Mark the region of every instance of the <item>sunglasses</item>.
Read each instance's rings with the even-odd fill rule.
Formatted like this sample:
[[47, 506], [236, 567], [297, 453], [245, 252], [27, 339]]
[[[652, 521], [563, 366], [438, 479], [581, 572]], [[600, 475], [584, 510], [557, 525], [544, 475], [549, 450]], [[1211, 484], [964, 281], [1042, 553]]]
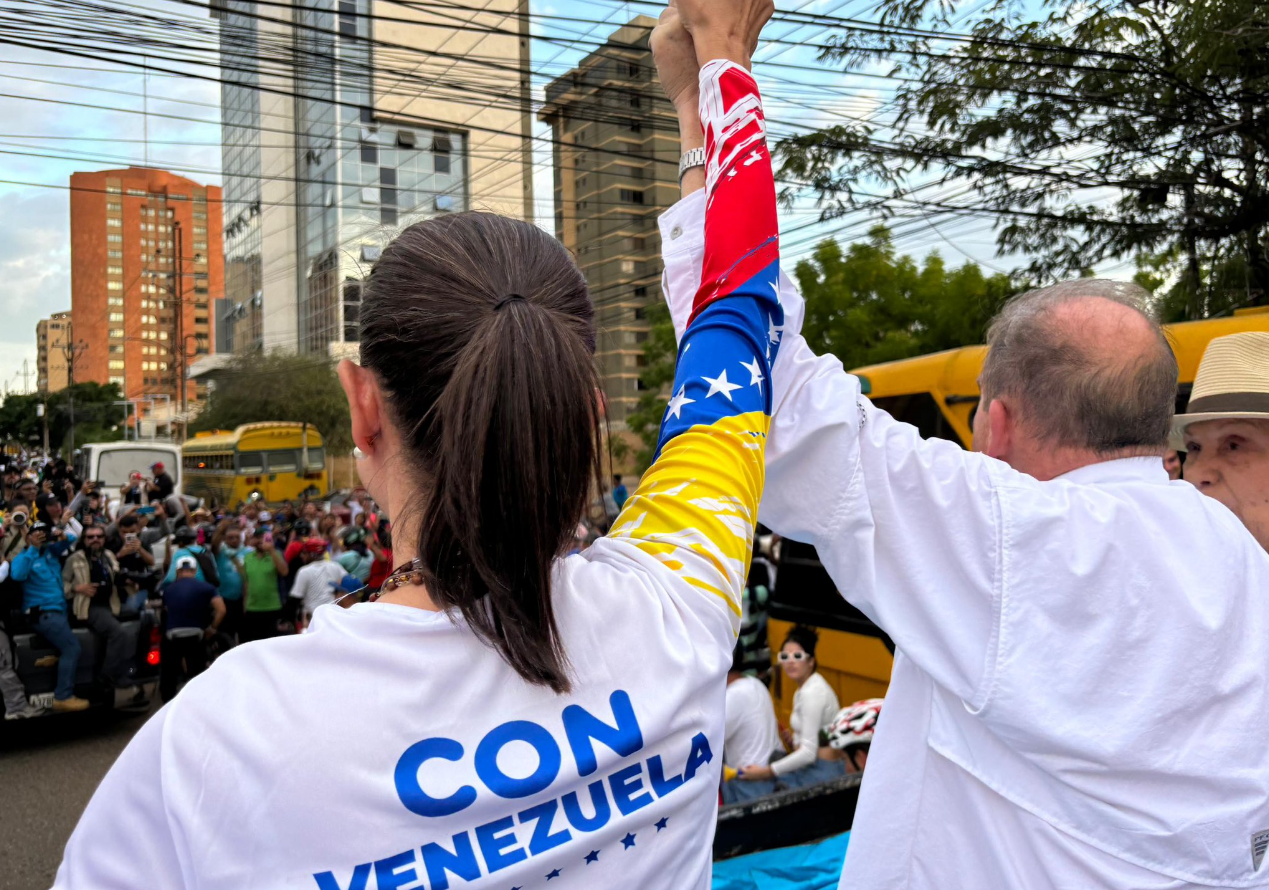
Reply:
[[806, 652], [780, 652], [778, 657], [781, 662], [794, 661], [802, 661], [811, 657]]

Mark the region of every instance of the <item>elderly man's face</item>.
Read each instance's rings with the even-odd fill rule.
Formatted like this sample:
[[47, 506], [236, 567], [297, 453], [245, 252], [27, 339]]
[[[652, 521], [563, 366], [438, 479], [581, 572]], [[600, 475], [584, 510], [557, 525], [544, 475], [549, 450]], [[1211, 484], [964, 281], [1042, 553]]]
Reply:
[[1230, 419], [1191, 423], [1184, 432], [1187, 455], [1183, 470], [1184, 479], [1227, 506], [1236, 514], [1262, 546], [1269, 550], [1269, 421]]

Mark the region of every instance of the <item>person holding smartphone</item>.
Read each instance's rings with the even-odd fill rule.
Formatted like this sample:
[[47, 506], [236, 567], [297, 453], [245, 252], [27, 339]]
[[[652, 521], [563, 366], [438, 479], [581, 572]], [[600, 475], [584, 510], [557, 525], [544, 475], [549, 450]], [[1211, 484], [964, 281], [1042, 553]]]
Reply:
[[81, 711], [89, 707], [87, 701], [74, 695], [74, 682], [82, 647], [70, 627], [67, 612], [67, 602], [63, 584], [61, 558], [70, 545], [66, 540], [50, 541], [50, 535], [53, 530], [46, 522], [35, 522], [26, 526], [24, 538], [27, 547], [12, 560], [11, 577], [23, 585], [23, 609], [32, 627], [59, 652], [57, 676], [52, 709], [59, 712]]

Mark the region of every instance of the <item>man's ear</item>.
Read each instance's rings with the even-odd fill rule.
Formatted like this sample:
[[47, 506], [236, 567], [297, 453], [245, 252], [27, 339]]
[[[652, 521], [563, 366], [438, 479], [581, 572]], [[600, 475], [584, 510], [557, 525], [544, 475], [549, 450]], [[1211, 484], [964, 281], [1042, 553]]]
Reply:
[[1006, 399], [996, 398], [991, 401], [987, 407], [988, 436], [985, 445], [988, 456], [999, 459], [1006, 460], [1015, 444], [1017, 420]]
[[348, 360], [342, 360], [336, 369], [349, 404], [353, 440], [355, 445], [368, 455], [373, 453], [374, 441], [380, 434], [383, 428], [383, 403], [377, 380], [372, 371]]

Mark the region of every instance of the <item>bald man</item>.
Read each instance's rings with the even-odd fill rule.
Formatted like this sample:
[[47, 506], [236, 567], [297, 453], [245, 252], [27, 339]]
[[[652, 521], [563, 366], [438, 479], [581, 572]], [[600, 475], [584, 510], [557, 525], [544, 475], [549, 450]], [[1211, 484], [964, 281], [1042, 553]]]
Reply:
[[[974, 427], [975, 453], [919, 433], [872, 405], [835, 358], [814, 356], [798, 332], [805, 307], [791, 280], [782, 274], [779, 289], [787, 326], [768, 333], [781, 344], [771, 381], [728, 368], [733, 383], [773, 387], [774, 409], [767, 447], [767, 485], [758, 519], [783, 536], [814, 544], [842, 595], [890, 634], [897, 647], [891, 683], [865, 775], [842, 879], [842, 888], [947, 890], [1016, 887], [1123, 888], [1269, 887], [1269, 865], [1260, 867], [1269, 841], [1269, 597], [1242, 594], [1269, 590], [1269, 556], [1226, 508], [1188, 484], [1170, 481], [1164, 466], [1177, 383], [1177, 363], [1140, 287], [1108, 281], [1078, 280], [1023, 294], [1010, 301], [991, 327]], [[667, 298], [680, 336], [699, 283], [704, 196], [688, 171], [684, 199], [661, 218]], [[694, 148], [693, 116], [689, 107], [680, 111], [684, 150]]]

